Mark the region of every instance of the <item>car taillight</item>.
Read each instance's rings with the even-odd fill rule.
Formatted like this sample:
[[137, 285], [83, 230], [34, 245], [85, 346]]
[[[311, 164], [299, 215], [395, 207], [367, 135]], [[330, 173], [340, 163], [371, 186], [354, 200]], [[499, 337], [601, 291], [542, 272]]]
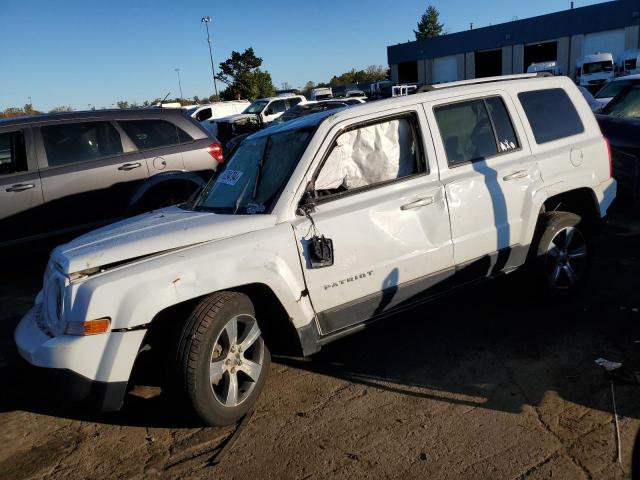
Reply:
[[222, 147], [220, 143], [218, 142], [214, 142], [206, 148], [207, 152], [219, 163], [223, 163], [224, 160], [223, 155]]
[[604, 139], [607, 149], [609, 164], [609, 168], [610, 178], [614, 177], [613, 176], [613, 175], [612, 152], [610, 143], [607, 138], [604, 138]]

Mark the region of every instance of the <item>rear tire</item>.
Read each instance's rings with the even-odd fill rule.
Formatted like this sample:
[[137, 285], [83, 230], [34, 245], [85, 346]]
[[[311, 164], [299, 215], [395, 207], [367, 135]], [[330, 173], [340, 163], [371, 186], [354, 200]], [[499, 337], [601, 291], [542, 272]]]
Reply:
[[541, 218], [541, 226], [537, 239], [532, 248], [532, 252], [535, 256], [532, 260], [538, 282], [546, 293], [555, 296], [570, 295], [580, 290], [586, 282], [592, 263], [594, 247], [591, 234], [588, 229], [584, 228], [581, 217], [573, 213], [556, 211], [543, 214]]
[[236, 292], [218, 292], [203, 299], [192, 311], [180, 335], [177, 358], [186, 392], [195, 411], [206, 425], [219, 426], [235, 423], [252, 408], [260, 394], [267, 377], [270, 363], [270, 355], [255, 317], [254, 307], [247, 296]]

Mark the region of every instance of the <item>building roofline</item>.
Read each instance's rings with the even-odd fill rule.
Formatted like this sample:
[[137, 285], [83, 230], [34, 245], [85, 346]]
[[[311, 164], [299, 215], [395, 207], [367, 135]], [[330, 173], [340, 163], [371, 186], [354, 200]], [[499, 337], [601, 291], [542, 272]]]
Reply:
[[414, 41], [386, 47], [389, 65], [420, 59], [427, 59], [481, 50], [496, 49], [511, 45], [541, 42], [578, 34], [623, 28], [630, 25], [640, 25], [640, 7], [637, 0], [616, 0], [552, 13], [543, 15], [450, 34], [430, 39]]

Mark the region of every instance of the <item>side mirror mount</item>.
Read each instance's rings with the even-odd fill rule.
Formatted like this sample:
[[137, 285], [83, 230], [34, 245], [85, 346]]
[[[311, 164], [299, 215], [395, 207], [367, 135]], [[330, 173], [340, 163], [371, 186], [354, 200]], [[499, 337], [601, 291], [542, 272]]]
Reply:
[[311, 182], [307, 187], [301, 199], [298, 210], [298, 214], [303, 215], [308, 215], [306, 214], [315, 211], [315, 195]]

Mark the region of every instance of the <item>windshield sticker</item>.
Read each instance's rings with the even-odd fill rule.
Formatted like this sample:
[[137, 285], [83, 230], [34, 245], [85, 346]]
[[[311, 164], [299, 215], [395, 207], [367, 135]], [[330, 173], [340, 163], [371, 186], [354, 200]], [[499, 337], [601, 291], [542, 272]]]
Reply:
[[261, 213], [265, 211], [265, 207], [263, 204], [249, 203], [246, 210], [248, 214], [252, 214]]
[[236, 184], [243, 174], [244, 172], [233, 170], [225, 170], [221, 175], [218, 180], [218, 182], [232, 186]]

